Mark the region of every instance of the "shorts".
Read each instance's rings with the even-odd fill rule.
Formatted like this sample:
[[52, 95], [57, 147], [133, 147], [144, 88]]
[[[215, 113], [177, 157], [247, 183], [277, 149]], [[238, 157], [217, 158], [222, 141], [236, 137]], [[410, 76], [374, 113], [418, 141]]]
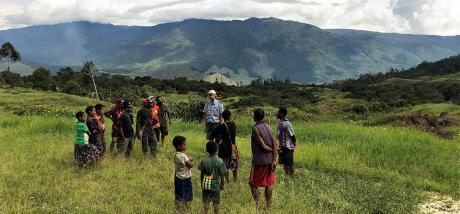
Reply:
[[191, 202], [193, 199], [193, 195], [192, 182], [191, 178], [182, 179], [175, 176], [174, 181], [175, 196], [175, 200], [183, 202]]
[[269, 187], [275, 184], [276, 182], [276, 175], [275, 171], [271, 169], [271, 165], [253, 165], [251, 169], [250, 177], [249, 180], [249, 184], [254, 187]]
[[216, 191], [206, 190], [203, 189], [202, 193], [202, 197], [203, 203], [207, 203], [212, 202], [215, 204], [219, 204], [220, 202], [220, 191]]
[[133, 147], [134, 137], [128, 137], [124, 138], [118, 138], [117, 145], [117, 150], [118, 154], [124, 154], [127, 156], [129, 156], [131, 151], [133, 150]]
[[284, 165], [293, 165], [294, 163], [294, 154], [293, 156], [294, 150], [291, 150], [285, 147], [282, 147], [281, 149], [281, 153], [279, 153], [279, 164]]

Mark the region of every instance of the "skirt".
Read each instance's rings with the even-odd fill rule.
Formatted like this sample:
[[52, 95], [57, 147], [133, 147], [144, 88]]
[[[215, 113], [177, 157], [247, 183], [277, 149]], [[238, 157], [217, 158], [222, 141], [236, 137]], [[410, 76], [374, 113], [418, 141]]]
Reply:
[[98, 160], [100, 156], [100, 153], [98, 149], [95, 145], [89, 144], [82, 145], [76, 144], [74, 148], [74, 160], [75, 164], [79, 165], [90, 164]]
[[253, 165], [251, 169], [251, 175], [250, 173], [249, 183], [251, 186], [258, 187], [269, 187], [275, 184], [276, 182], [276, 175], [275, 171], [271, 169], [271, 165]]
[[89, 143], [97, 147], [101, 157], [104, 156], [106, 148], [105, 141], [104, 133], [99, 133], [94, 136], [95, 137], [91, 136], [89, 142]]

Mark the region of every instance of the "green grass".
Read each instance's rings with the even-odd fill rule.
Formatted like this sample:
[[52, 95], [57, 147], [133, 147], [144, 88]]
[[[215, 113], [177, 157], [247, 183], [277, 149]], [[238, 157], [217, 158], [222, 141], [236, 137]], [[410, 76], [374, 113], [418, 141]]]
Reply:
[[[442, 140], [432, 135], [408, 128], [383, 127], [371, 128], [363, 127], [357, 124], [341, 122], [294, 122], [299, 142], [295, 157], [298, 170], [293, 178], [284, 177], [280, 167], [277, 173], [278, 181], [274, 189], [274, 203], [268, 213], [404, 213], [417, 212], [417, 205], [424, 200], [423, 192], [430, 190], [460, 198], [460, 143], [453, 141]], [[0, 109], [0, 190], [0, 213], [172, 213], [174, 196], [173, 183], [173, 165], [172, 161], [173, 147], [169, 144], [160, 150], [157, 161], [141, 156], [140, 143], [136, 140], [133, 157], [126, 161], [117, 161], [109, 155], [95, 169], [77, 169], [73, 163], [74, 119], [43, 116], [15, 116]], [[228, 184], [222, 194], [221, 213], [256, 213], [247, 182], [250, 165], [250, 131], [252, 123], [248, 117], [236, 117], [239, 135], [237, 142], [242, 155], [239, 181]], [[173, 121], [170, 134], [187, 136], [189, 147], [188, 152], [197, 162], [205, 157], [204, 146], [205, 142], [201, 124]], [[201, 209], [201, 194], [198, 179], [199, 172], [194, 168], [194, 200], [191, 207], [191, 213], [198, 213]], [[30, 95], [41, 101], [45, 96], [53, 97], [52, 102], [61, 105], [66, 105], [68, 99], [60, 94], [36, 92], [29, 91]], [[25, 101], [14, 99], [8, 92], [0, 91], [0, 99], [14, 102], [36, 102], [28, 96]], [[91, 99], [69, 96], [72, 104], [76, 99], [76, 107], [94, 103]]]

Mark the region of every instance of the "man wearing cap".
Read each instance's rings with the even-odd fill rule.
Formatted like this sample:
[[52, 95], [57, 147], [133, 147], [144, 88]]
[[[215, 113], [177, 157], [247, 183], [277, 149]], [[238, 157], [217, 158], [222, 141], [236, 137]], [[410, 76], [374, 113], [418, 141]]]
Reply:
[[155, 96], [151, 96], [147, 99], [153, 103], [153, 107], [151, 109], [152, 118], [155, 119], [153, 120], [158, 122], [153, 126], [156, 138], [156, 141], [159, 142], [160, 140], [160, 124], [159, 111], [159, 107], [156, 103], [156, 99]]
[[204, 123], [205, 127], [206, 139], [209, 140], [211, 139], [211, 134], [213, 131], [218, 125], [223, 123], [222, 113], [224, 110], [224, 108], [222, 104], [218, 99], [217, 101], [217, 95], [215, 91], [213, 90], [208, 91], [209, 100], [205, 105], [203, 110], [204, 116]]
[[142, 144], [142, 150], [145, 155], [149, 153], [155, 158], [157, 151], [157, 142], [154, 130], [154, 125], [159, 122], [153, 118], [151, 112], [154, 105], [153, 100], [149, 99], [144, 99], [143, 102], [144, 106], [137, 112], [136, 127], [136, 137], [141, 140]]
[[119, 117], [121, 116], [122, 106], [123, 108], [124, 99], [122, 98], [117, 98], [115, 102], [116, 104], [116, 106], [103, 114], [108, 118], [112, 120], [112, 141], [110, 145], [110, 152], [112, 152], [114, 148], [115, 145], [119, 139], [120, 135], [119, 129], [117, 125]]

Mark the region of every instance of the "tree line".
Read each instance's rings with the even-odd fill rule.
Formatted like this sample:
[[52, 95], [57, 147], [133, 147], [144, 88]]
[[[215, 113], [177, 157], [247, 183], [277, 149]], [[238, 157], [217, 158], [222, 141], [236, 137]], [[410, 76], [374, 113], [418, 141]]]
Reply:
[[[427, 103], [435, 103], [450, 102], [460, 104], [460, 80], [456, 79], [445, 78], [440, 81], [434, 81], [431, 79], [441, 78], [445, 75], [454, 74], [460, 72], [460, 55], [458, 55], [435, 62], [424, 62], [412, 68], [405, 70], [391, 69], [386, 73], [370, 73], [361, 75], [355, 79], [337, 80], [327, 85], [327, 87], [349, 93], [348, 98], [354, 98], [363, 99], [372, 103], [376, 110], [384, 111], [391, 108]], [[420, 77], [428, 77], [426, 80]]]

